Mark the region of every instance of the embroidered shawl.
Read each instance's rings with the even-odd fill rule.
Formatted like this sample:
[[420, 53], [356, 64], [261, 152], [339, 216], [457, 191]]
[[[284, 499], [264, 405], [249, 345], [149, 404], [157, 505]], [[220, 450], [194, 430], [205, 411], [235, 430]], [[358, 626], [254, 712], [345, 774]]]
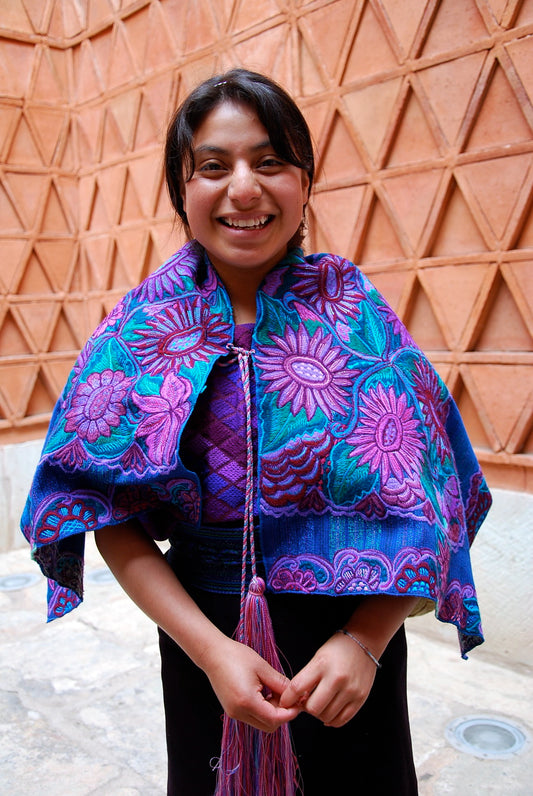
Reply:
[[[333, 595], [370, 594], [414, 595], [434, 601], [437, 618], [457, 626], [463, 656], [483, 639], [468, 549], [492, 502], [454, 402], [443, 382], [384, 299], [354, 264], [330, 253], [305, 256], [294, 250], [271, 271], [258, 292], [254, 346], [259, 456], [258, 479], [261, 541], [270, 591]], [[183, 466], [179, 454], [181, 433], [216, 359], [226, 354], [234, 329], [230, 298], [197, 244], [189, 243], [119, 302], [90, 338], [79, 357], [56, 406], [22, 519], [22, 528], [48, 581], [49, 619], [61, 616], [76, 607], [82, 598], [84, 532], [138, 518], [155, 538], [165, 539], [179, 523], [195, 526], [201, 522], [201, 496], [197, 477]]]

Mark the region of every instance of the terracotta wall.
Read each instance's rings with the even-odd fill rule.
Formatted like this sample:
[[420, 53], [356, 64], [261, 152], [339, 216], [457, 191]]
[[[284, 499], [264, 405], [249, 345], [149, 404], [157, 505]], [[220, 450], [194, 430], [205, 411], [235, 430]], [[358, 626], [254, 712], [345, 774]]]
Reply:
[[320, 171], [310, 219], [310, 245], [315, 249], [332, 249], [356, 260], [392, 303], [453, 390], [491, 484], [533, 491], [533, 143], [533, 0], [196, 0], [0, 0], [0, 444], [41, 437], [54, 403], [81, 344], [117, 299], [179, 246], [162, 180], [161, 143], [167, 118], [181, 97], [200, 79], [236, 64], [256, 68], [274, 76], [295, 95], [309, 120], [319, 151]]

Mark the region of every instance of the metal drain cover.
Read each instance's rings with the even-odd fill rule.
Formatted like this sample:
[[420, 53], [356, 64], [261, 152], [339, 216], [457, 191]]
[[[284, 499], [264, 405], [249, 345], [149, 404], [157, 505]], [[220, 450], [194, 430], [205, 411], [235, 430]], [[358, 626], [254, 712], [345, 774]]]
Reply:
[[0, 577], [0, 591], [15, 591], [24, 589], [33, 585], [41, 580], [41, 575], [37, 572], [32, 573], [22, 573], [6, 575]]
[[526, 741], [526, 735], [524, 731], [513, 724], [493, 717], [483, 716], [473, 716], [469, 717], [463, 717], [452, 722], [446, 727], [446, 737], [458, 750], [483, 758], [504, 758], [516, 754], [521, 751]]

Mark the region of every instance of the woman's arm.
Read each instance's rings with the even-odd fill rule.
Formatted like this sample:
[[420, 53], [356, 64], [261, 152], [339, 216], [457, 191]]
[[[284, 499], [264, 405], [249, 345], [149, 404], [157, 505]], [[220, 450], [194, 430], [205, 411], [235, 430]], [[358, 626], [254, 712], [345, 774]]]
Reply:
[[[339, 727], [345, 724], [355, 715], [365, 702], [374, 681], [376, 665], [370, 656], [352, 639], [344, 634], [336, 633], [320, 648], [310, 661], [293, 679], [281, 697], [280, 704], [284, 707], [299, 706], [322, 721], [328, 726]], [[353, 635], [378, 659], [384, 651], [389, 642], [416, 604], [418, 598], [383, 595], [374, 595], [363, 598], [344, 628]]]
[[[289, 682], [285, 676], [274, 669], [250, 648], [225, 636], [201, 611], [179, 581], [156, 544], [136, 522], [127, 523], [96, 531], [95, 536], [99, 551], [122, 587], [137, 605], [166, 632], [207, 675], [216, 694], [227, 714], [262, 730], [269, 731], [294, 718], [299, 711], [296, 707], [288, 708], [279, 706], [279, 697]], [[273, 693], [273, 697], [268, 700], [263, 697], [263, 689]]]

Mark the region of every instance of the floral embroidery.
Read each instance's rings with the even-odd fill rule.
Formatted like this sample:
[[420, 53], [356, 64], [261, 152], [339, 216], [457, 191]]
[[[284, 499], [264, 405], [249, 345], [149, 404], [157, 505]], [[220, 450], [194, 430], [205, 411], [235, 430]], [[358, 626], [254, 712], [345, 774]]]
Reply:
[[293, 591], [298, 592], [310, 593], [316, 591], [318, 584], [315, 573], [310, 569], [303, 571], [295, 568], [295, 566], [281, 567], [272, 579], [271, 584], [272, 588], [277, 591], [289, 592]]
[[382, 486], [381, 494], [385, 503], [390, 506], [396, 506], [405, 511], [419, 506], [425, 502], [426, 496], [419, 478], [416, 475], [412, 477], [406, 476], [403, 480], [399, 480], [392, 475]]
[[[138, 443], [133, 442], [120, 459], [120, 464], [125, 472], [133, 472], [141, 474], [146, 470], [146, 458], [141, 448]], [[133, 394], [133, 398], [135, 401], [135, 397]]]
[[427, 427], [430, 429], [431, 439], [435, 446], [439, 458], [444, 461], [449, 451], [449, 445], [445, 425], [449, 409], [448, 404], [443, 402], [440, 397], [441, 393], [441, 385], [438, 375], [426, 362], [417, 363], [417, 368], [413, 375], [414, 384], [417, 391], [417, 397], [421, 405]]
[[145, 438], [150, 460], [159, 465], [168, 464], [175, 459], [177, 452], [177, 443], [179, 434], [185, 418], [189, 412], [189, 405], [187, 400], [191, 393], [191, 384], [186, 380], [181, 378], [174, 373], [168, 373], [164, 379], [159, 396], [150, 395], [146, 396], [136, 393], [132, 394], [135, 404], [147, 415], [140, 422], [137, 428], [137, 436]]
[[365, 550], [361, 551], [351, 548], [340, 550], [336, 553], [332, 564], [322, 557], [315, 555], [284, 555], [277, 559], [270, 571], [268, 578], [269, 586], [275, 591], [301, 591], [321, 593], [330, 593], [332, 585], [335, 594], [340, 595], [386, 592], [412, 593], [436, 599], [438, 595], [436, 571], [436, 559], [432, 551], [405, 547], [392, 560], [382, 552], [375, 550]]
[[269, 335], [275, 346], [261, 346], [257, 361], [262, 371], [262, 379], [270, 383], [265, 388], [267, 392], [279, 392], [276, 406], [281, 407], [290, 402], [291, 413], [296, 416], [303, 407], [309, 421], [319, 407], [330, 420], [334, 411], [344, 415], [348, 414], [349, 396], [347, 388], [351, 387], [358, 371], [344, 367], [349, 359], [349, 354], [343, 354], [340, 347], [332, 345], [332, 335], [317, 329], [311, 338], [304, 325], [299, 325], [297, 332], [286, 325], [284, 337], [273, 334]]
[[447, 481], [444, 487], [441, 502], [441, 509], [447, 524], [447, 535], [452, 549], [456, 550], [463, 545], [466, 534], [465, 517], [458, 481], [456, 477], [452, 476]]
[[355, 281], [356, 271], [355, 266], [348, 261], [325, 257], [313, 269], [307, 268], [294, 268], [293, 273], [295, 280], [293, 290], [296, 295], [305, 299], [315, 310], [321, 316], [325, 316], [334, 325], [338, 320], [344, 321], [348, 318], [355, 319], [360, 312], [359, 303], [364, 299], [364, 295]]
[[[462, 652], [483, 641], [464, 528], [471, 541], [490, 505], [490, 497], [452, 398], [391, 309], [354, 265], [332, 255], [303, 256], [296, 251], [271, 271], [258, 292], [258, 322], [255, 341], [259, 448], [258, 477], [264, 560], [270, 589], [325, 594], [407, 593], [435, 597], [438, 617], [458, 624]], [[136, 514], [157, 539], [179, 525], [195, 526], [200, 520], [202, 503], [197, 480], [182, 465], [179, 454], [180, 434], [203, 387], [215, 357], [225, 356], [234, 331], [228, 295], [210, 264], [191, 243], [131, 292], [98, 328], [77, 361], [54, 415], [23, 519], [23, 528], [46, 575], [55, 579], [50, 594], [51, 615], [61, 615], [78, 605], [82, 587], [81, 533]]]
[[66, 432], [77, 432], [78, 436], [92, 444], [101, 436], [110, 437], [112, 428], [118, 427], [120, 423], [120, 418], [127, 413], [123, 401], [134, 379], [126, 377], [124, 371], [115, 371], [107, 369], [100, 373], [96, 372], [90, 374], [85, 383], [78, 384], [75, 390], [70, 409], [66, 413], [67, 422], [64, 427]]
[[92, 336], [93, 340], [99, 337], [110, 328], [115, 325], [115, 323], [123, 317], [125, 312], [124, 307], [124, 302], [121, 302], [115, 306], [109, 314], [98, 326]]
[[375, 391], [372, 387], [367, 394], [361, 394], [362, 404], [360, 408], [359, 425], [347, 441], [354, 445], [354, 450], [349, 453], [350, 457], [361, 456], [360, 465], [368, 463], [371, 472], [380, 472], [381, 483], [386, 483], [392, 475], [399, 481], [403, 481], [406, 475], [413, 475], [422, 459], [423, 442], [417, 431], [418, 420], [413, 418], [414, 408], [407, 405], [407, 397], [404, 392], [397, 397], [392, 386], [386, 391], [380, 383]]
[[428, 597], [436, 598], [436, 592], [437, 580], [434, 567], [434, 561], [432, 561], [430, 566], [429, 562], [421, 558], [418, 554], [413, 554], [415, 555], [408, 557], [416, 559], [414, 561], [410, 560], [403, 564], [395, 577], [395, 585], [400, 594], [419, 594]]
[[446, 595], [440, 615], [441, 619], [444, 621], [456, 624], [460, 627], [465, 627], [467, 620], [467, 611], [463, 601], [463, 596], [460, 590], [455, 588]]
[[342, 556], [342, 562], [338, 568], [335, 580], [335, 592], [338, 594], [357, 593], [369, 593], [377, 591], [381, 583], [383, 570], [382, 565], [363, 559], [358, 555]]
[[[175, 295], [176, 292], [184, 288], [185, 283], [182, 274], [179, 273], [176, 266], [175, 257], [173, 257], [165, 265], [149, 276], [132, 292], [141, 301], [146, 300], [150, 302], [154, 302], [158, 299], [163, 299], [165, 295]], [[185, 271], [185, 257], [180, 267]]]
[[473, 543], [475, 536], [491, 505], [491, 497], [483, 477], [481, 471], [477, 471], [471, 478], [467, 504], [465, 510], [467, 526], [467, 532], [470, 546]]
[[50, 459], [57, 461], [64, 470], [82, 469], [87, 462], [87, 457], [85, 449], [79, 441], [76, 437], [66, 444], [57, 451], [55, 451], [50, 455]]
[[265, 455], [262, 460], [261, 475], [261, 495], [270, 506], [280, 507], [292, 505], [302, 511], [310, 510], [319, 513], [324, 510], [326, 503], [321, 487], [323, 464], [333, 445], [333, 440], [328, 434], [317, 432], [290, 441], [284, 448]]
[[379, 302], [376, 306], [378, 310], [384, 317], [385, 323], [390, 324], [395, 334], [399, 336], [401, 345], [407, 347], [417, 348], [416, 344], [408, 331], [396, 314], [388, 304]]
[[48, 578], [48, 619], [59, 618], [70, 612], [80, 603], [80, 598], [70, 589], [59, 585], [54, 581]]
[[98, 524], [96, 512], [84, 501], [75, 499], [68, 495], [64, 495], [57, 506], [57, 500], [56, 505], [43, 514], [40, 523], [39, 531], [36, 538], [40, 544], [48, 544], [63, 536], [68, 536], [93, 530]]
[[369, 519], [383, 519], [389, 512], [389, 511], [379, 496], [374, 491], [356, 503], [354, 510]]
[[208, 361], [210, 356], [226, 354], [226, 346], [230, 341], [230, 327], [223, 319], [221, 315], [213, 313], [208, 304], [199, 298], [193, 300], [185, 299], [176, 305], [168, 306], [154, 317], [146, 319], [146, 326], [137, 332], [138, 337], [132, 344], [133, 350], [139, 355], [146, 370], [153, 374], [179, 369], [182, 364], [191, 368], [196, 361]]

